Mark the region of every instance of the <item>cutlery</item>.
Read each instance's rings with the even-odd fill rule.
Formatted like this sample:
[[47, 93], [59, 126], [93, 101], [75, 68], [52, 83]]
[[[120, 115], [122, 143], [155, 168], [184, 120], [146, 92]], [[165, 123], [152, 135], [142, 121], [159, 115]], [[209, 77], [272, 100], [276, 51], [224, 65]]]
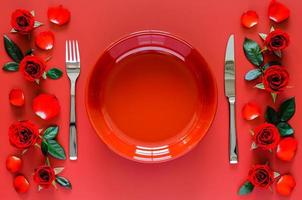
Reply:
[[235, 91], [235, 68], [234, 47], [234, 35], [232, 34], [229, 38], [227, 45], [225, 59], [225, 69], [224, 73], [225, 83], [225, 94], [228, 99], [229, 105], [230, 115], [229, 124], [230, 122], [229, 137], [229, 160], [230, 164], [236, 164], [238, 163], [238, 159], [237, 138], [236, 130], [235, 115], [235, 102], [236, 98]]
[[75, 99], [76, 91], [76, 85], [77, 79], [80, 73], [80, 58], [78, 41], [77, 40], [73, 41], [67, 40], [66, 43], [66, 69], [70, 82], [70, 122], [69, 129], [70, 127], [69, 155], [69, 159], [72, 160], [77, 160], [77, 147], [78, 149], [77, 140], [76, 117]]

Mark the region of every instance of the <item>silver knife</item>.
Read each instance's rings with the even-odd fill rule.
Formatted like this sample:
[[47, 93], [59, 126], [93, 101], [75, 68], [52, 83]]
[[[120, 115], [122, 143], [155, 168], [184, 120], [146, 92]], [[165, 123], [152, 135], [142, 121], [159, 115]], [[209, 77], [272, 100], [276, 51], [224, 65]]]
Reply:
[[230, 116], [229, 123], [230, 121], [229, 140], [230, 144], [229, 145], [229, 160], [230, 164], [237, 164], [238, 162], [237, 138], [235, 120], [235, 96], [236, 98], [235, 91], [235, 72], [234, 41], [234, 35], [232, 34], [229, 38], [227, 45], [225, 59], [225, 69], [224, 73], [225, 83], [225, 94], [228, 99], [230, 111]]

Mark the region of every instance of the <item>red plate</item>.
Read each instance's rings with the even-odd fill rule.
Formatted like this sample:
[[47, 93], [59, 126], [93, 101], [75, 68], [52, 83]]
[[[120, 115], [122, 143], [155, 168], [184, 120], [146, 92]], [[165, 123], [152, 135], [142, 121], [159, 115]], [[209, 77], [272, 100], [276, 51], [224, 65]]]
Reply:
[[180, 156], [192, 149], [203, 137], [207, 131], [215, 115], [217, 104], [217, 90], [214, 78], [207, 64], [198, 51], [182, 40], [167, 33], [152, 31], [145, 31], [132, 34], [120, 40], [107, 49], [97, 62], [89, 76], [86, 91], [86, 107], [91, 122], [99, 137], [117, 154], [134, 161], [150, 163], [167, 161]]

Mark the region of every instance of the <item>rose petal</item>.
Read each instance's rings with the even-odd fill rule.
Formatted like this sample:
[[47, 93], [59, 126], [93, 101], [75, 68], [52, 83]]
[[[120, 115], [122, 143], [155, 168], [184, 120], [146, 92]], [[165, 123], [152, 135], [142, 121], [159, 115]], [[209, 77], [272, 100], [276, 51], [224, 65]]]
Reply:
[[258, 24], [258, 18], [259, 20], [258, 14], [254, 11], [250, 10], [245, 12], [244, 12], [241, 17], [241, 22], [242, 26], [246, 27], [247, 28], [251, 28]]
[[22, 175], [18, 175], [14, 180], [13, 184], [15, 189], [18, 193], [25, 193], [29, 190], [30, 184], [26, 178], [26, 177]]
[[20, 89], [12, 89], [9, 94], [9, 101], [11, 105], [20, 107], [24, 105], [25, 101], [25, 97], [23, 91]]
[[286, 175], [282, 175], [276, 184], [276, 191], [281, 195], [285, 196], [289, 196], [295, 187], [296, 186], [296, 182], [293, 176], [288, 174]]
[[270, 19], [275, 22], [278, 23], [282, 22], [287, 19], [288, 19], [290, 15], [290, 11], [284, 4], [280, 3], [275, 0], [272, 0], [272, 1], [269, 6], [268, 12], [269, 18]]
[[60, 111], [60, 105], [58, 100], [56, 97], [56, 96], [48, 94], [41, 94], [34, 98], [33, 103], [33, 110], [37, 116], [44, 120], [48, 120], [52, 119], [58, 115]]
[[48, 10], [47, 14], [48, 16], [48, 20], [53, 23], [59, 25], [63, 25], [69, 22], [70, 21], [70, 17], [71, 15], [69, 10], [65, 8], [61, 5], [54, 7], [49, 7]]
[[40, 32], [35, 38], [35, 42], [36, 46], [43, 50], [49, 50], [53, 48], [54, 44], [54, 34], [50, 31], [43, 31], [45, 32]]
[[19, 172], [22, 166], [22, 159], [20, 157], [12, 155], [11, 155], [7, 157], [6, 162], [6, 167], [8, 171], [12, 173], [16, 173]]
[[257, 118], [261, 115], [261, 111], [260, 107], [257, 104], [253, 103], [249, 103], [245, 104], [242, 110], [242, 115], [245, 120], [253, 120]]
[[298, 142], [295, 138], [291, 137], [287, 137], [283, 139], [279, 142], [279, 143], [277, 147], [277, 154], [276, 154], [278, 158], [284, 161], [291, 161], [294, 157], [296, 153]]

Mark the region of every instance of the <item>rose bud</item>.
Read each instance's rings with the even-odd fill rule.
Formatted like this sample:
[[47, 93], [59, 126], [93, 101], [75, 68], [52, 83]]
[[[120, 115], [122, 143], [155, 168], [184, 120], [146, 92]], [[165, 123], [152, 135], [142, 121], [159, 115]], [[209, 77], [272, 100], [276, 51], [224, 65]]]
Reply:
[[31, 122], [29, 121], [19, 121], [21, 122], [16, 122], [12, 124], [9, 128], [9, 132], [8, 132], [10, 144], [19, 149], [26, 149], [30, 147], [35, 144], [38, 138], [39, 134], [39, 132], [38, 127]]
[[34, 25], [35, 21], [34, 17], [29, 11], [22, 9], [17, 9], [12, 13], [11, 20], [11, 25], [15, 31], [16, 31], [21, 34], [28, 34], [34, 29]]
[[33, 178], [36, 183], [44, 188], [48, 188], [55, 180], [55, 174], [54, 169], [46, 165], [45, 165], [38, 167], [35, 171], [34, 176]]
[[289, 35], [283, 31], [279, 29], [275, 29], [277, 30], [272, 31], [266, 38], [264, 42], [264, 43], [268, 50], [273, 51], [283, 50], [285, 48], [289, 45]]
[[280, 66], [272, 66], [265, 70], [262, 81], [264, 85], [265, 90], [275, 93], [281, 92], [285, 89], [288, 84], [289, 78], [289, 74], [285, 69], [284, 67]]
[[253, 140], [257, 146], [258, 147], [264, 150], [271, 150], [277, 147], [278, 144], [280, 140], [280, 134], [278, 128], [274, 125], [269, 123], [265, 123], [259, 126], [254, 129]]
[[30, 81], [34, 81], [41, 78], [44, 72], [45, 72], [46, 64], [42, 59], [36, 56], [25, 56], [20, 63], [20, 70], [26, 79]]
[[249, 172], [248, 179], [254, 186], [262, 188], [267, 188], [273, 184], [274, 180], [274, 173], [270, 168], [268, 165], [254, 165], [250, 170]]

